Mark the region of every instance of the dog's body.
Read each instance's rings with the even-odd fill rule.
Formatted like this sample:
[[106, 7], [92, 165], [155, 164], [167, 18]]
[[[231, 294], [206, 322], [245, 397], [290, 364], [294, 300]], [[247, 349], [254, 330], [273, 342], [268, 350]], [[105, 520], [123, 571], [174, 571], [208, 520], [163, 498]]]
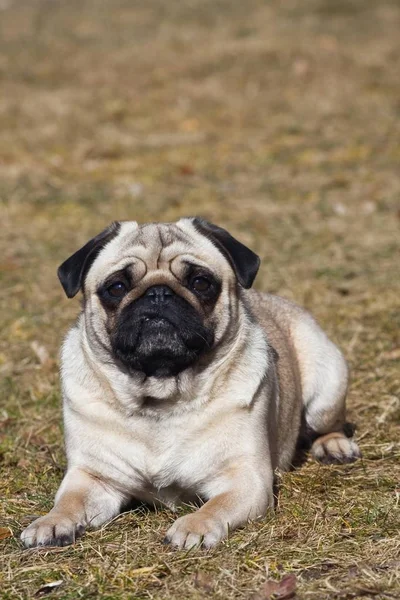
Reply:
[[274, 469], [289, 469], [301, 433], [315, 438], [311, 453], [320, 461], [348, 462], [359, 456], [357, 444], [343, 434], [348, 369], [340, 352], [306, 311], [283, 299], [249, 290], [258, 268], [258, 258], [226, 232], [199, 219], [183, 219], [175, 224], [138, 226], [134, 221], [115, 225], [90, 242], [60, 268], [60, 278], [69, 297], [84, 288], [85, 308], [63, 344], [62, 369], [65, 429], [68, 469], [51, 512], [33, 523], [21, 535], [26, 546], [71, 544], [87, 525], [98, 526], [112, 518], [133, 498], [174, 508], [181, 502], [205, 500], [199, 510], [176, 520], [165, 538], [176, 547], [211, 546], [227, 535], [227, 531], [263, 515], [273, 504]]

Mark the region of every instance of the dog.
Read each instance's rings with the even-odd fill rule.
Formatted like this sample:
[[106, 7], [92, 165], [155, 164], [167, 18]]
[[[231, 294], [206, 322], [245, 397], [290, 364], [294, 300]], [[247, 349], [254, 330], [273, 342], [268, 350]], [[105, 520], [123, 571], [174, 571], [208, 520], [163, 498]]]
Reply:
[[61, 265], [57, 274], [69, 299], [83, 291], [83, 309], [62, 346], [61, 365], [65, 435], [68, 469], [56, 495], [54, 508], [27, 527], [20, 536], [25, 546], [62, 546], [73, 543], [89, 526], [98, 527], [118, 515], [133, 499], [174, 509], [182, 502], [197, 503], [197, 511], [179, 517], [166, 533], [165, 542], [177, 548], [212, 547], [234, 529], [264, 515], [274, 504], [274, 471], [290, 469], [300, 437], [308, 437], [313, 457], [323, 463], [348, 463], [361, 456], [356, 442], [345, 434], [345, 401], [348, 383], [348, 369], [343, 355], [306, 311], [283, 298], [251, 290], [260, 262], [259, 257], [225, 230], [198, 217], [182, 219], [175, 223], [139, 225], [134, 221], [115, 222], [80, 249]]

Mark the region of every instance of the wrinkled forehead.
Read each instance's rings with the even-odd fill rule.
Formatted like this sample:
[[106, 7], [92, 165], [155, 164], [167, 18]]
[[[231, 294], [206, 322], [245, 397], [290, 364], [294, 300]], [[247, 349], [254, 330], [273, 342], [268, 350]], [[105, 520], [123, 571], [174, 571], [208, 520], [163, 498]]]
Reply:
[[148, 224], [140, 226], [134, 221], [122, 222], [118, 235], [109, 242], [96, 258], [88, 274], [86, 282], [87, 286], [96, 286], [113, 273], [136, 263], [145, 264], [147, 272], [164, 269], [168, 270], [172, 262], [180, 260], [206, 267], [222, 278], [232, 273], [229, 264], [212, 242], [195, 228], [189, 219], [183, 219], [175, 223], [162, 223]]

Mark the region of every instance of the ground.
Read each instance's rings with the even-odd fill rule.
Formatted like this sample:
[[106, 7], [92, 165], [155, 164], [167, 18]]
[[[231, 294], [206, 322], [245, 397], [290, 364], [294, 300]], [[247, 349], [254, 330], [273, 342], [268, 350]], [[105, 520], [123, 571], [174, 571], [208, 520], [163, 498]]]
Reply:
[[[270, 0], [181, 0], [176, 2], [123, 0], [0, 0], [0, 191], [1, 229], [0, 464], [1, 474], [0, 581], [1, 599], [28, 598], [49, 593], [52, 598], [82, 598], [179, 599], [192, 598], [250, 599], [268, 579], [278, 580], [287, 573], [297, 579], [297, 598], [305, 600], [390, 599], [400, 597], [399, 475], [400, 357], [400, 176], [400, 43], [400, 4], [395, 0]], [[18, 538], [23, 527], [50, 508], [65, 466], [58, 373], [58, 348], [79, 309], [79, 300], [67, 301], [56, 277], [56, 266], [114, 219], [167, 220], [196, 213], [224, 226], [260, 254], [263, 263], [255, 286], [290, 298], [309, 308], [343, 350], [351, 366], [352, 380], [348, 398], [349, 420], [355, 423], [364, 459], [347, 466], [320, 466], [310, 460], [296, 471], [280, 475], [280, 494], [276, 513], [237, 532], [213, 551], [176, 552], [160, 543], [174, 516], [169, 512], [130, 511], [68, 548], [23, 550]], [[57, 580], [61, 584], [49, 589], [42, 586]], [[259, 598], [270, 598], [265, 589]]]

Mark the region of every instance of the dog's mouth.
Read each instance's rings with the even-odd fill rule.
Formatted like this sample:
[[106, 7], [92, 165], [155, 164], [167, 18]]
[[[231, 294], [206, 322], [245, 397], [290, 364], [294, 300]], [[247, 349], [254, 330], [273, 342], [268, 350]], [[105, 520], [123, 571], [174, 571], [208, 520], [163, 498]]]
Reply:
[[188, 308], [180, 304], [179, 309], [173, 308], [150, 310], [132, 310], [126, 312], [111, 338], [113, 353], [117, 361], [128, 371], [139, 371], [150, 377], [166, 377], [175, 376], [193, 364], [203, 352], [212, 346], [213, 340], [212, 332], [204, 326], [192, 307]]
[[144, 329], [147, 327], [173, 327], [172, 323], [165, 317], [161, 316], [146, 316], [141, 320], [142, 323], [140, 328]]

